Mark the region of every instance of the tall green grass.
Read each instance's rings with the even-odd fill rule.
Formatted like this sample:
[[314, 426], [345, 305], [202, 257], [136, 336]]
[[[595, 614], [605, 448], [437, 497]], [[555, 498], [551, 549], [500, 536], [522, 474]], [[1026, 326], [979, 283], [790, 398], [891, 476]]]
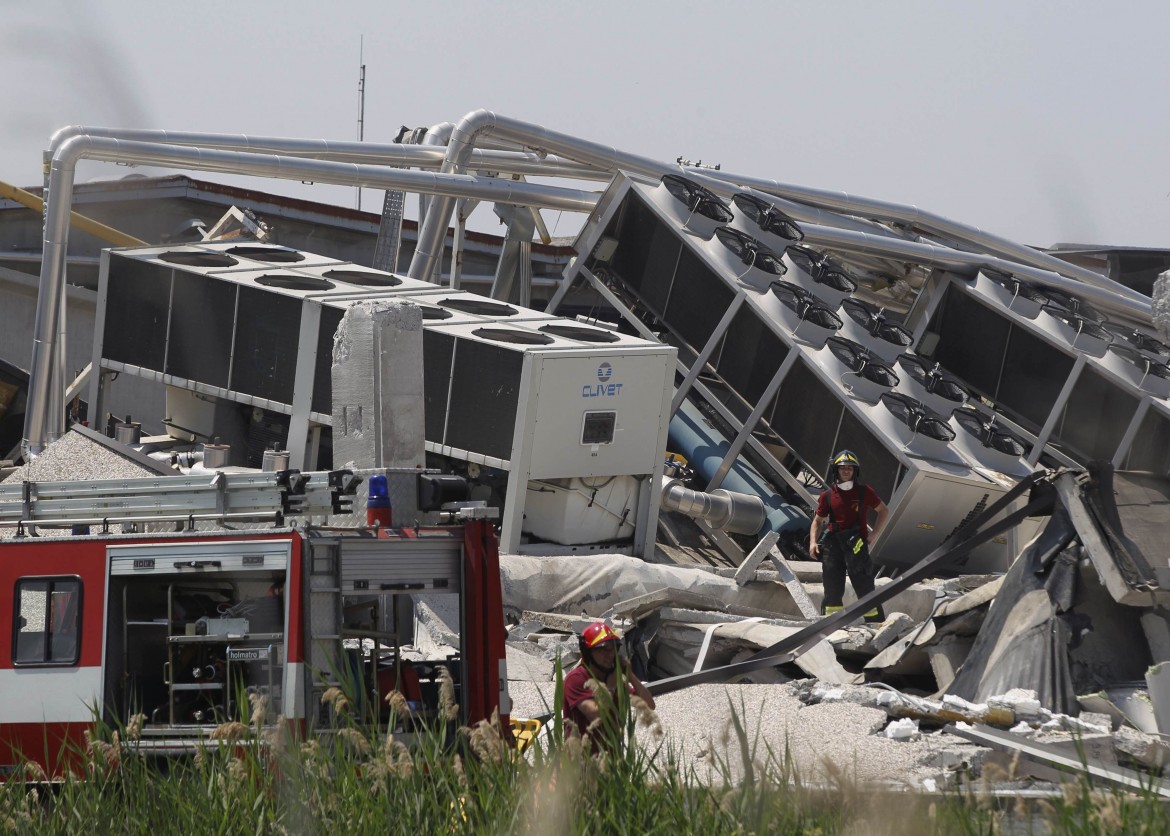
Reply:
[[0, 833], [251, 834], [538, 834], [542, 836], [607, 833], [662, 834], [776, 833], [871, 834], [1042, 832], [1077, 833], [1165, 833], [1163, 808], [1151, 797], [1097, 791], [1083, 783], [1072, 784], [1063, 798], [1020, 805], [973, 790], [944, 798], [864, 791], [841, 777], [832, 788], [805, 786], [782, 745], [749, 737], [741, 704], [728, 734], [736, 764], [710, 754], [701, 773], [664, 742], [653, 714], [633, 706], [621, 728], [620, 747], [599, 754], [588, 740], [565, 735], [557, 703], [547, 733], [522, 755], [504, 743], [498, 726], [488, 721], [463, 729], [440, 717], [407, 747], [402, 738], [348, 714], [352, 702], [339, 691], [326, 694], [340, 723], [336, 732], [303, 739], [283, 724], [265, 727], [263, 706], [252, 703], [252, 716], [221, 725], [195, 757], [164, 761], [148, 758], [137, 749], [137, 718], [124, 729], [95, 729], [60, 781], [48, 784], [34, 767], [0, 787]]

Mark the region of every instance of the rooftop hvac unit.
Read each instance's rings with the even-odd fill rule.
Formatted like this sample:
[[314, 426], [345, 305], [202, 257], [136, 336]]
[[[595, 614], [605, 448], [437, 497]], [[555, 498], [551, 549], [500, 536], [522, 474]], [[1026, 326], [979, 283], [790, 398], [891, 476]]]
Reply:
[[[504, 549], [517, 551], [521, 531], [568, 546], [621, 538], [656, 507], [657, 494], [650, 496], [651, 474], [660, 473], [665, 443], [674, 355], [672, 348], [559, 320], [529, 328], [497, 323], [489, 325], [433, 325], [424, 333], [427, 447], [452, 457], [510, 471], [504, 526]], [[590, 502], [590, 487], [607, 487], [616, 480], [609, 501]]]
[[698, 183], [678, 175], [663, 175], [660, 186], [671, 198], [658, 203], [677, 224], [680, 228], [693, 235], [706, 239], [711, 238], [717, 228], [731, 223], [735, 215], [726, 203], [713, 192]]
[[1048, 298], [1049, 304], [1064, 311], [1100, 325], [1105, 325], [1106, 317], [1098, 311], [1073, 294], [1054, 288], [1046, 288], [1042, 293]]
[[748, 234], [731, 227], [721, 227], [716, 229], [711, 241], [707, 243], [706, 250], [716, 264], [741, 283], [760, 291], [766, 291], [772, 282], [785, 275], [787, 268], [782, 259], [782, 253], [775, 252], [770, 247]]
[[[899, 519], [876, 544], [874, 555], [881, 562], [910, 566], [1008, 486], [978, 471], [948, 443], [954, 432], [941, 417], [914, 400], [890, 391], [898, 381], [895, 359], [910, 350], [912, 339], [908, 331], [886, 320], [883, 312], [854, 298], [845, 298], [839, 313], [826, 306], [810, 288], [798, 285], [792, 264], [786, 276], [764, 276], [769, 288], [763, 291], [739, 282], [756, 241], [778, 254], [793, 243], [754, 228], [743, 201], [735, 201], [736, 219], [732, 226], [747, 236], [703, 241], [683, 228], [675, 201], [661, 185], [618, 174], [601, 203], [601, 215], [584, 229], [574, 247], [585, 254], [565, 273], [570, 284], [580, 278], [609, 288], [624, 317], [638, 328], [650, 319], [679, 350], [680, 372], [689, 381], [688, 398], [700, 401], [745, 451], [774, 484], [805, 491], [789, 470], [800, 465], [824, 476], [824, 463], [841, 446], [857, 451], [864, 463], [864, 478], [887, 502]], [[1013, 547], [1002, 542], [983, 545], [968, 565], [1002, 571]], [[845, 332], [848, 309], [859, 315], [854, 338]], [[902, 398], [900, 417], [879, 401], [892, 397]]]
[[899, 384], [899, 377], [890, 366], [869, 352], [864, 346], [842, 337], [833, 336], [828, 338], [826, 345], [817, 354], [817, 359], [830, 375], [838, 375], [838, 380], [847, 392], [852, 396], [871, 403], [876, 403], [882, 394]]
[[805, 288], [811, 291], [826, 305], [832, 309], [837, 309], [847, 297], [851, 296], [858, 288], [857, 282], [826, 256], [802, 245], [793, 245], [788, 247], [785, 254], [789, 262], [796, 268], [794, 281], [800, 282]]
[[939, 363], [926, 360], [912, 353], [904, 353], [897, 358], [897, 367], [900, 380], [899, 391], [916, 399], [941, 415], [949, 415], [952, 410], [966, 403], [969, 397], [969, 393], [965, 386], [956, 378], [943, 370]]
[[[334, 333], [349, 304], [392, 297], [417, 303], [423, 310], [425, 412], [427, 449], [510, 472], [504, 514], [505, 549], [517, 549], [522, 529], [545, 539], [576, 544], [632, 537], [638, 554], [653, 540], [663, 456], [675, 349], [447, 288], [415, 296], [411, 280], [280, 248], [260, 247], [267, 262], [200, 246], [106, 251], [103, 255], [94, 356], [95, 368], [136, 375], [181, 389], [292, 415], [292, 421], [328, 425], [332, 419], [331, 364]], [[526, 510], [530, 480], [552, 480], [532, 506]], [[95, 374], [92, 404], [100, 404], [107, 375]]]
[[753, 236], [758, 237], [770, 248], [776, 252], [781, 253], [791, 244], [798, 243], [804, 239], [804, 232], [797, 223], [774, 205], [746, 193], [737, 193], [732, 199], [736, 217], [733, 223], [734, 227]]
[[1004, 307], [1027, 319], [1033, 320], [1038, 317], [1044, 305], [1050, 302], [1044, 292], [1033, 285], [1015, 277], [997, 272], [985, 270], [977, 274], [973, 287], [979, 295], [994, 300]]
[[1032, 469], [1023, 459], [1030, 448], [1030, 444], [1010, 430], [999, 423], [996, 416], [972, 407], [954, 408], [948, 423], [956, 434], [952, 444], [965, 458], [975, 464], [1018, 479], [1029, 474]]
[[909, 331], [887, 320], [884, 309], [880, 309], [862, 300], [854, 298], [846, 298], [841, 304], [840, 311], [842, 324], [841, 335], [861, 344], [887, 362], [894, 363], [900, 355], [911, 349], [913, 339]]

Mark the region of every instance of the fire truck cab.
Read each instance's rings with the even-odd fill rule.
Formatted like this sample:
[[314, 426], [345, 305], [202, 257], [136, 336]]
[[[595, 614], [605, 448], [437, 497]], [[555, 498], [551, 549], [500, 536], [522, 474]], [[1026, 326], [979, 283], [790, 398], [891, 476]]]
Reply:
[[[330, 687], [342, 688], [357, 711], [372, 719], [385, 711], [384, 692], [399, 689], [417, 715], [437, 714], [441, 670], [450, 672], [463, 723], [489, 717], [495, 708], [507, 715], [503, 621], [496, 540], [490, 523], [472, 519], [462, 525], [435, 528], [322, 530], [305, 528], [163, 534], [16, 538], [0, 543], [0, 600], [12, 602], [8, 616], [0, 619], [0, 776], [13, 773], [24, 759], [35, 761], [52, 775], [98, 718], [117, 728], [142, 715], [139, 748], [164, 755], [193, 750], [217, 725], [232, 720], [291, 723], [307, 732], [331, 727], [334, 717], [321, 696]], [[416, 596], [445, 596], [459, 617], [460, 648], [438, 658], [426, 658], [412, 648], [412, 603]]]

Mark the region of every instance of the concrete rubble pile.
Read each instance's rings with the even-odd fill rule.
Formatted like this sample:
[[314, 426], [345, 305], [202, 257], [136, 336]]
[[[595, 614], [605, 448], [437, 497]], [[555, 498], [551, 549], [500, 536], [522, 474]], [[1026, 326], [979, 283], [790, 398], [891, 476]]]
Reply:
[[[856, 621], [827, 631], [791, 662], [662, 694], [658, 711], [664, 729], [690, 758], [738, 757], [727, 737], [728, 707], [741, 709], [770, 747], [789, 747], [812, 777], [823, 771], [822, 756], [856, 777], [936, 789], [978, 777], [989, 762], [1020, 780], [1050, 781], [1084, 772], [1125, 787], [1142, 778], [1131, 770], [1160, 775], [1170, 750], [1170, 636], [1168, 575], [1151, 524], [1170, 503], [1170, 482], [1143, 474], [1115, 474], [1109, 467], [1059, 474], [1046, 485], [1053, 502], [1045, 524], [1004, 575], [962, 575], [916, 582], [885, 601], [882, 623]], [[576, 633], [597, 618], [617, 626], [644, 680], [651, 683], [743, 661], [821, 619], [802, 611], [821, 602], [820, 564], [784, 561], [775, 551], [773, 562], [782, 571], [651, 564], [624, 556], [502, 557], [502, 575], [509, 620], [508, 662], [515, 716], [541, 716], [551, 712], [555, 660], [567, 670], [577, 660]], [[841, 716], [826, 724], [823, 716], [832, 710]], [[894, 758], [889, 747], [907, 746]], [[879, 577], [878, 592], [891, 580]]]

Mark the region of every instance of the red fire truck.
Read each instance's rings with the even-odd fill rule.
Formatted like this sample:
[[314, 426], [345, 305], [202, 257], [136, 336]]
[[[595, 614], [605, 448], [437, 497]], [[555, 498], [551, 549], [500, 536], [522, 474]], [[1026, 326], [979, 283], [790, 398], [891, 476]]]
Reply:
[[[329, 726], [332, 719], [320, 696], [328, 687], [341, 686], [370, 711], [381, 702], [379, 688], [401, 690], [415, 712], [438, 712], [438, 682], [445, 668], [455, 682], [462, 722], [473, 723], [499, 710], [506, 725], [508, 708], [497, 540], [490, 522], [481, 518], [433, 528], [299, 528], [66, 535], [41, 523], [34, 529], [19, 520], [15, 537], [0, 542], [0, 601], [12, 603], [0, 611], [0, 777], [11, 773], [26, 759], [39, 763], [52, 776], [98, 719], [118, 727], [143, 714], [141, 749], [163, 755], [191, 751], [221, 722], [249, 717], [255, 700], [262, 697], [268, 723], [290, 722], [309, 733]], [[408, 597], [445, 601], [459, 616], [460, 647], [443, 658], [425, 659], [403, 647], [411, 625]]]

